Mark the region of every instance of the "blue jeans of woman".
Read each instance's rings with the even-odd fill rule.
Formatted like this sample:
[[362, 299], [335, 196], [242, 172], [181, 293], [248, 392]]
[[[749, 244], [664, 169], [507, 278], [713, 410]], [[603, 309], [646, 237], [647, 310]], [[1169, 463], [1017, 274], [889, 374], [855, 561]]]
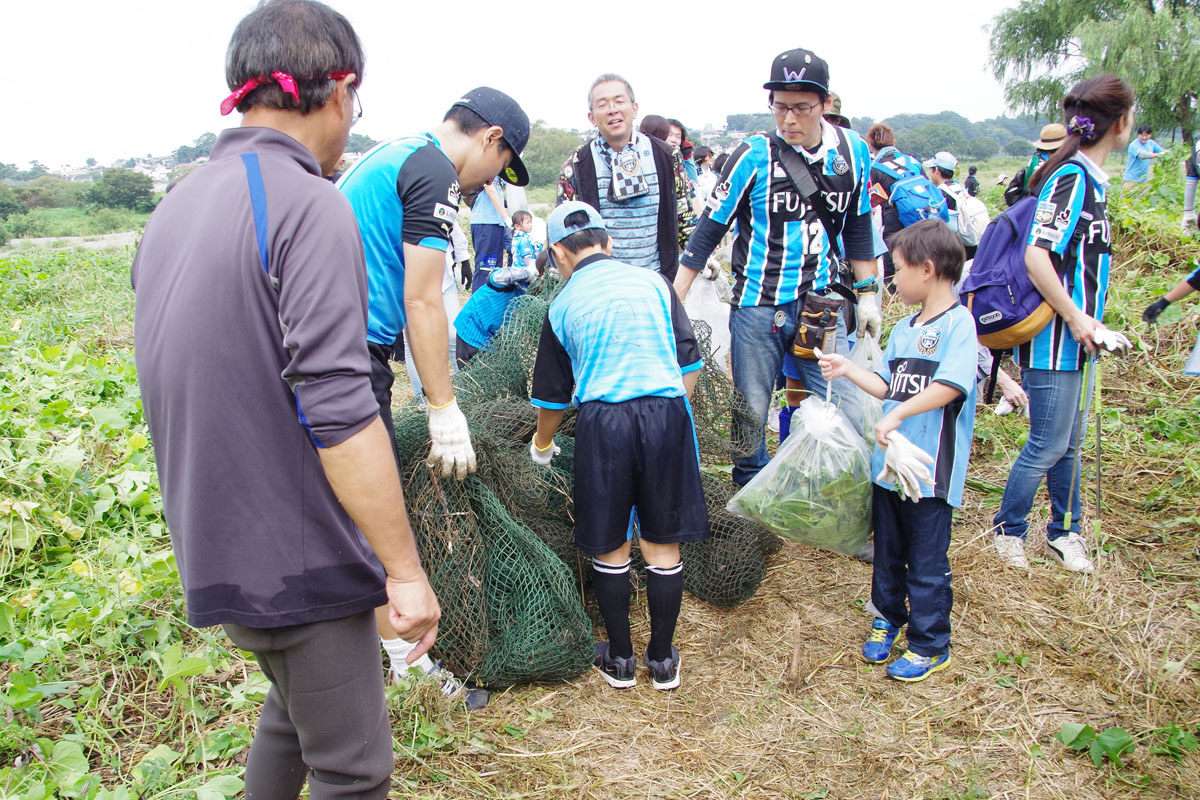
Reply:
[[[749, 457], [735, 459], [732, 474], [734, 484], [744, 485], [769, 462], [764, 430], [773, 389], [785, 358], [793, 358], [791, 350], [800, 300], [777, 306], [733, 307], [730, 312], [731, 366], [734, 385], [744, 396], [749, 406], [749, 416], [735, 415], [734, 442], [755, 448]], [[833, 402], [843, 410], [857, 429], [861, 426], [861, 406], [856, 387], [845, 377], [833, 381]], [[818, 361], [811, 359], [793, 359], [807, 392], [825, 398], [826, 381], [822, 378]], [[837, 353], [849, 354], [844, 316], [839, 318], [837, 334]]]
[[[1042, 479], [1046, 479], [1052, 515], [1047, 528], [1047, 540], [1054, 540], [1080, 530], [1080, 465], [1076, 465], [1080, 420], [1086, 420], [1093, 383], [1089, 375], [1086, 398], [1081, 411], [1080, 395], [1084, 387], [1084, 370], [1023, 369], [1023, 384], [1029, 398], [1030, 430], [1028, 440], [1011, 468], [999, 511], [994, 518], [995, 532], [1024, 539], [1029, 531], [1027, 518]], [[1071, 508], [1069, 528], [1064, 524], [1068, 508]]]

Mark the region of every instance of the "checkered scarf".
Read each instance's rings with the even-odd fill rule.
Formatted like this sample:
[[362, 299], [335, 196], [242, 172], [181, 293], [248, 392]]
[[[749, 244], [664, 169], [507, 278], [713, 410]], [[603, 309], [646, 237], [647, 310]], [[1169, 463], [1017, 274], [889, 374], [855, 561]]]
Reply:
[[642, 172], [641, 157], [636, 144], [636, 136], [632, 136], [628, 144], [617, 153], [602, 137], [598, 137], [598, 144], [601, 154], [608, 159], [612, 175], [607, 198], [614, 202], [623, 202], [649, 193], [649, 186]]

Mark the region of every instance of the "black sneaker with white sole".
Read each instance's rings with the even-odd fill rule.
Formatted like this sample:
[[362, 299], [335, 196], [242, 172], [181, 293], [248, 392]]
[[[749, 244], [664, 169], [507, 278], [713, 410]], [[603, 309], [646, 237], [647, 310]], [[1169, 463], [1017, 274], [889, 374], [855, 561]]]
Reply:
[[623, 658], [609, 656], [609, 642], [595, 642], [595, 652], [594, 665], [611, 687], [619, 689], [631, 688], [636, 685], [636, 661], [634, 657]]
[[680, 686], [680, 669], [681, 657], [677, 648], [672, 646], [670, 655], [667, 660], [659, 661], [650, 660], [647, 652], [646, 664], [651, 674], [653, 688], [660, 691], [672, 690]]

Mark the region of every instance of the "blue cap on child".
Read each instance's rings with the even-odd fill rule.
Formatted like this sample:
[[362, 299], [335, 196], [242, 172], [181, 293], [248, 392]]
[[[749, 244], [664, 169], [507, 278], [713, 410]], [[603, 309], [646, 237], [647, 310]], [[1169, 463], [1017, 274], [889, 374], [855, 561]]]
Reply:
[[[556, 244], [574, 233], [593, 228], [607, 230], [606, 224], [598, 212], [590, 205], [581, 201], [568, 201], [556, 207], [549, 216], [547, 220], [547, 239], [550, 244]], [[568, 227], [566, 223], [567, 217], [577, 212], [584, 212], [587, 218], [584, 224], [573, 225]]]

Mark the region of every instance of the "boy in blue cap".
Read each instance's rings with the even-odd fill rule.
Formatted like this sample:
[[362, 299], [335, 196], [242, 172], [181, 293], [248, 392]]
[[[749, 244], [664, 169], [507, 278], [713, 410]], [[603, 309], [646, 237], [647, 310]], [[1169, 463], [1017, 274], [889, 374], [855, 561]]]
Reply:
[[599, 213], [585, 202], [569, 201], [555, 208], [547, 222], [550, 261], [568, 282], [550, 306], [542, 331], [533, 376], [532, 403], [539, 408], [537, 429], [529, 449], [534, 462], [547, 466], [559, 450], [552, 439], [570, 402], [577, 405], [574, 493], [576, 547], [593, 557], [595, 593], [609, 641], [596, 643], [595, 665], [612, 688], [628, 688], [636, 685], [636, 669], [629, 624], [631, 523], [637, 519], [641, 552], [647, 564], [646, 592], [651, 624], [646, 660], [655, 690], [671, 690], [680, 685], [680, 655], [672, 643], [684, 585], [678, 544], [706, 539], [711, 534], [701, 481], [695, 431], [688, 400], [702, 364], [692, 326], [669, 280], [659, 273], [612, 260], [612, 240]]

